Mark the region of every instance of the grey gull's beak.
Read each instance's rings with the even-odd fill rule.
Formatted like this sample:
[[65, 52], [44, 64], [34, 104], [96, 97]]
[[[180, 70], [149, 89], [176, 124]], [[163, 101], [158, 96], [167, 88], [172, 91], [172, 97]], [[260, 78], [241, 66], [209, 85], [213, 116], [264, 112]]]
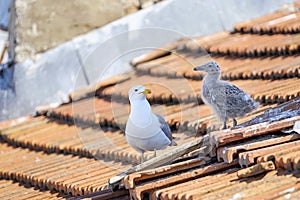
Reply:
[[194, 71], [203, 71], [204, 65], [200, 65], [202, 66], [198, 66], [194, 68]]

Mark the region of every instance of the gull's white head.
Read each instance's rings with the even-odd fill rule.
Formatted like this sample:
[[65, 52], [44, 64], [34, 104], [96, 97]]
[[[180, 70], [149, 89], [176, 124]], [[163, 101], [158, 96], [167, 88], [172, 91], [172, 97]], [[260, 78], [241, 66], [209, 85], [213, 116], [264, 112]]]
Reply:
[[129, 91], [128, 93], [130, 102], [134, 101], [135, 100], [144, 100], [146, 98], [146, 94], [150, 94], [151, 92], [151, 90], [150, 89], [146, 89], [144, 86], [140, 85], [135, 85], [137, 86], [132, 87]]

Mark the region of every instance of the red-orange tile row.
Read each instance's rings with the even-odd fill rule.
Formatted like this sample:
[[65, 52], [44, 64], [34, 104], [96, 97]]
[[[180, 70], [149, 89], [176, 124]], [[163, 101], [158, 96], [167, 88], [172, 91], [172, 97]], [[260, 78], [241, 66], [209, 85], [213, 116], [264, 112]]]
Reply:
[[283, 11], [278, 11], [274, 13], [253, 19], [247, 22], [245, 22], [239, 23], [234, 26], [234, 30], [237, 32], [245, 33], [266, 34], [292, 34], [299, 33], [300, 31], [300, 12], [289, 11], [287, 10], [281, 10]]
[[31, 151], [27, 149], [17, 148], [1, 143], [0, 146], [1, 151], [0, 164], [0, 177], [13, 180], [46, 189], [60, 191], [66, 194], [77, 195], [82, 195], [100, 190], [106, 187], [108, 178], [117, 174], [122, 169], [130, 168], [130, 165], [125, 165], [119, 162], [105, 161], [98, 160], [69, 155], [57, 154], [53, 153], [49, 154], [42, 152]]
[[[168, 53], [167, 52], [175, 54], [176, 58], [171, 61], [177, 61], [177, 64], [185, 63], [185, 65], [189, 64], [193, 64], [193, 62], [189, 63], [188, 59], [184, 57], [180, 59], [182, 53], [187, 51], [191, 54], [198, 55], [197, 57], [203, 56], [206, 52], [211, 54], [245, 57], [279, 56], [288, 55], [294, 55], [299, 53], [300, 41], [299, 34], [276, 34], [272, 35], [268, 34], [264, 35], [258, 34], [244, 34], [236, 33], [223, 32], [203, 37], [179, 40], [168, 45], [163, 50], [155, 50], [145, 55], [135, 58], [132, 62], [134, 66], [142, 63], [151, 61], [163, 56], [167, 57]], [[300, 12], [291, 13], [283, 11], [271, 14], [268, 16], [264, 16], [258, 19], [236, 25], [236, 30], [248, 33], [250, 30], [257, 29], [253, 32], [259, 32], [264, 28], [268, 29], [267, 32], [273, 31], [276, 33], [280, 29], [286, 31], [296, 32], [300, 30], [300, 21], [299, 23]], [[173, 71], [168, 74], [172, 76], [176, 75], [176, 71]], [[160, 64], [166, 64], [163, 57]], [[154, 65], [159, 62], [149, 62]]]
[[294, 55], [300, 53], [300, 34], [293, 34], [285, 35], [281, 34], [267, 35], [249, 34], [231, 33], [227, 33], [217, 33], [218, 39], [214, 36], [207, 36], [198, 38], [194, 38], [196, 45], [194, 42], [190, 44], [192, 49], [202, 49], [206, 50], [209, 54], [220, 55], [235, 56], [244, 57], [242, 56], [251, 57], [274, 56], [279, 56]]
[[65, 122], [80, 124], [89, 124], [91, 125], [100, 124], [101, 127], [124, 128], [129, 114], [129, 104], [120, 102], [113, 102], [96, 97], [92, 97], [80, 100], [66, 104], [54, 109], [49, 109], [38, 112], [43, 115], [47, 115], [48, 117], [57, 119], [61, 120]]
[[211, 60], [215, 60], [220, 66], [222, 70], [222, 79], [228, 80], [245, 79], [272, 79], [270, 80], [296, 77], [300, 78], [300, 56], [273, 57], [253, 58], [238, 58], [217, 56], [205, 57], [192, 53], [185, 52], [187, 53], [179, 55], [173, 54], [141, 64], [136, 67], [137, 72], [141, 74], [147, 74], [153, 76], [163, 76], [171, 78], [176, 78], [183, 77], [196, 80], [202, 79], [204, 74], [193, 71], [193, 68]]
[[65, 199], [70, 197], [69, 195], [59, 194], [61, 193], [55, 192], [51, 192], [47, 190], [41, 190], [35, 187], [28, 185], [16, 182], [12, 180], [10, 180], [0, 179], [0, 199], [19, 199], [17, 200], [33, 199], [38, 200], [55, 199], [59, 200], [60, 199]]
[[[132, 86], [140, 84], [144, 85], [152, 90], [152, 93], [148, 97], [149, 101], [154, 104], [157, 103], [159, 104], [197, 103], [201, 101], [200, 94], [200, 89], [202, 85], [202, 81], [198, 81], [189, 79], [181, 78], [171, 79], [164, 77], [156, 77], [145, 75], [137, 75], [131, 72], [131, 79], [120, 84], [103, 89], [97, 94], [101, 97], [106, 97], [123, 100], [128, 99], [128, 91]], [[288, 78], [290, 79], [270, 80], [261, 80], [257, 79], [253, 80], [235, 80], [230, 82], [242, 89], [251, 95], [256, 100], [262, 103], [270, 104], [277, 103], [281, 103], [300, 96], [300, 89], [296, 86], [300, 84], [300, 78]]]

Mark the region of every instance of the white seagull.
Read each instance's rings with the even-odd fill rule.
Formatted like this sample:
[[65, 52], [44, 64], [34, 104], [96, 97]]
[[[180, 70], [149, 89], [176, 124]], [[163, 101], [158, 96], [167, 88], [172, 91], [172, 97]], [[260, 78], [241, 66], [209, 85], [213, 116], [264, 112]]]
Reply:
[[125, 131], [126, 137], [128, 144], [137, 151], [141, 153], [142, 161], [143, 163], [144, 159], [144, 151], [155, 151], [154, 155], [156, 156], [156, 150], [165, 149], [168, 145], [175, 144], [172, 140], [172, 133], [169, 126], [166, 122], [162, 116], [153, 113], [150, 105], [146, 98], [146, 94], [151, 93], [151, 90], [145, 88], [144, 86], [139, 85], [132, 87], [129, 91], [129, 98], [131, 106], [130, 114], [127, 122]]

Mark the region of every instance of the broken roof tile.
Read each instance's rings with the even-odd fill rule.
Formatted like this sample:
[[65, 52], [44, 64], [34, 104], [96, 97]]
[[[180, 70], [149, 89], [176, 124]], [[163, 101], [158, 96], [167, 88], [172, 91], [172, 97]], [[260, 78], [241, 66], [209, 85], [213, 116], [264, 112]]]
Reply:
[[217, 132], [211, 133], [213, 140], [214, 144], [218, 146], [222, 146], [229, 143], [234, 141], [243, 140], [250, 137], [254, 137], [276, 131], [289, 128], [293, 126], [295, 122], [300, 119], [300, 110], [298, 105], [300, 100], [300, 98], [298, 98], [280, 105], [277, 107], [270, 109], [266, 111], [261, 115], [257, 116], [251, 120], [245, 123], [238, 125], [235, 129], [229, 130], [229, 129]]
[[[278, 162], [276, 159], [280, 154], [287, 153], [300, 150], [300, 142], [299, 140], [297, 141], [288, 142], [286, 143], [277, 145], [263, 148], [255, 150], [247, 151], [239, 154], [239, 164], [242, 166], [249, 166], [249, 165], [254, 163], [256, 159], [257, 159], [260, 157], [265, 157], [260, 159], [261, 161], [265, 161], [275, 157], [275, 164], [279, 165], [278, 164]], [[275, 155], [271, 154], [274, 153]]]
[[274, 152], [262, 155], [256, 158], [258, 163], [266, 161], [272, 159], [276, 165], [278, 167], [289, 170], [290, 171], [297, 171], [300, 169], [299, 167], [300, 151], [299, 151], [296, 146], [295, 149], [290, 143], [291, 148], [287, 149], [278, 150], [277, 152]]
[[279, 144], [286, 142], [295, 140], [300, 139], [300, 135], [294, 135], [281, 136], [271, 135], [267, 135], [264, 137], [252, 139], [248, 139], [247, 141], [241, 143], [223, 146], [217, 149], [217, 152], [218, 160], [222, 160], [225, 162], [229, 163], [233, 161], [238, 154], [239, 153], [245, 151], [253, 150], [254, 149], [261, 148], [274, 145]]
[[264, 172], [275, 170], [275, 166], [273, 162], [271, 161], [266, 161], [268, 162], [263, 162], [257, 163], [257, 164], [252, 166], [245, 169], [242, 169], [237, 172], [237, 176], [240, 178], [245, 178], [255, 176], [259, 174], [266, 173]]
[[236, 165], [237, 163], [238, 162], [234, 162], [230, 164], [222, 163], [218, 163], [194, 170], [182, 173], [175, 176], [168, 177], [156, 180], [154, 185], [151, 181], [149, 183], [145, 182], [146, 183], [135, 183], [135, 187], [133, 189], [132, 193], [138, 200], [142, 195], [142, 193], [149, 192], [154, 192], [155, 190], [170, 186], [199, 177], [210, 174], [211, 173], [227, 169]]
[[255, 125], [247, 126], [243, 128], [236, 129], [230, 130], [216, 131], [218, 132], [213, 133], [213, 141], [217, 146], [221, 146], [232, 142], [246, 139], [252, 137], [267, 134], [276, 131], [281, 130], [292, 127], [295, 121], [299, 120], [300, 116], [289, 118], [278, 121], [272, 122], [271, 123], [267, 122], [259, 123]]
[[138, 182], [152, 178], [163, 176], [170, 174], [175, 173], [196, 167], [200, 166], [201, 164], [205, 164], [205, 161], [200, 159], [194, 159], [190, 160], [165, 166], [153, 169], [127, 175], [124, 179], [124, 183], [126, 188], [134, 188], [135, 186], [135, 182]]

